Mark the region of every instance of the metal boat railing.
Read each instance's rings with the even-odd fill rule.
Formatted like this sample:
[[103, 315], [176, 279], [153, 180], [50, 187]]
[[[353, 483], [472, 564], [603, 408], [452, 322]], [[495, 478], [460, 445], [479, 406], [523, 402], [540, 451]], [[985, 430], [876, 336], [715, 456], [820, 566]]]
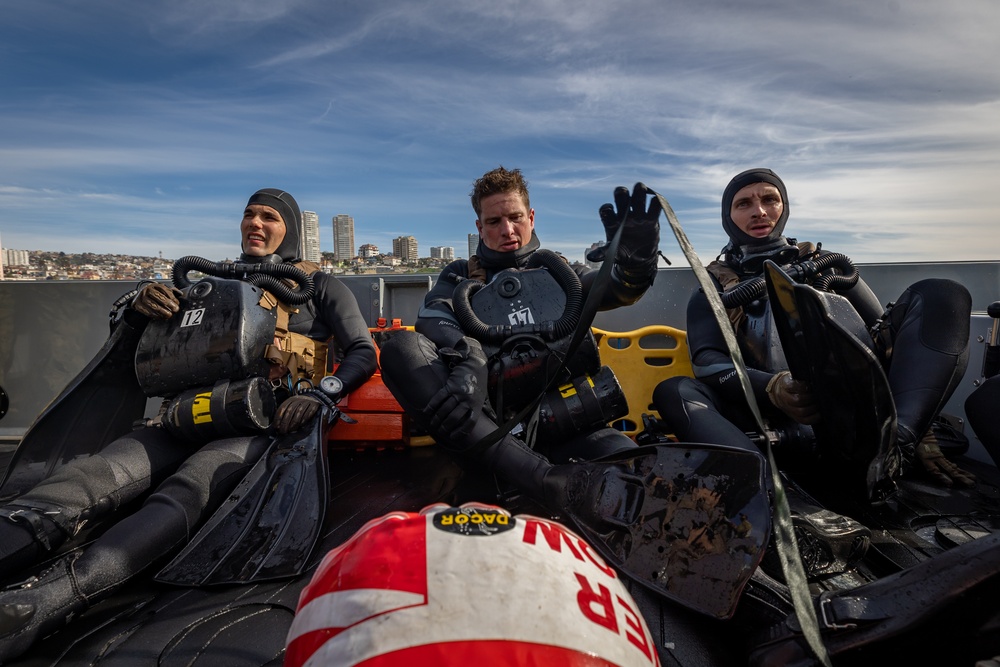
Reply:
[[[9, 395], [10, 410], [0, 423], [0, 444], [14, 445], [36, 416], [91, 359], [108, 336], [108, 312], [113, 301], [136, 285], [134, 281], [0, 281], [0, 384]], [[926, 277], [951, 278], [966, 286], [973, 295], [973, 310], [969, 370], [945, 411], [964, 420], [964, 401], [979, 380], [984, 344], [992, 322], [984, 313], [989, 304], [1000, 299], [1000, 261], [974, 262], [858, 264], [860, 271], [884, 304], [896, 298], [910, 284]], [[652, 325], [665, 325], [685, 330], [687, 300], [698, 284], [689, 268], [660, 269], [651, 290], [635, 305], [598, 314], [594, 326], [607, 331], [624, 332]], [[379, 276], [347, 276], [342, 278], [357, 300], [370, 327], [380, 319], [400, 319], [405, 325], [414, 322], [423, 297], [433, 285], [434, 277], [422, 273]], [[982, 446], [973, 441], [973, 453]]]

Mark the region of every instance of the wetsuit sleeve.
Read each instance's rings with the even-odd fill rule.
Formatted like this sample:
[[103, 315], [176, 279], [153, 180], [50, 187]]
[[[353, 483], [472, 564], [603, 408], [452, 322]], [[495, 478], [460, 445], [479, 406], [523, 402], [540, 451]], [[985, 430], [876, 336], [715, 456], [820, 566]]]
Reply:
[[[702, 290], [698, 290], [690, 298], [687, 311], [687, 340], [695, 377], [719, 393], [722, 398], [728, 401], [738, 401], [742, 403], [746, 401], [735, 367], [724, 338], [705, 294]], [[751, 386], [758, 404], [763, 408], [770, 405], [766, 392], [766, 387], [773, 374], [763, 370], [747, 368]]]
[[858, 283], [842, 294], [855, 308], [867, 326], [870, 327], [874, 325], [875, 321], [883, 315], [884, 309], [877, 297], [863, 279], [859, 279]]
[[313, 301], [318, 318], [333, 332], [333, 339], [343, 352], [343, 357], [335, 374], [344, 383], [344, 394], [359, 387], [371, 377], [377, 368], [377, 359], [374, 343], [367, 325], [361, 313], [356, 299], [349, 289], [335, 277], [322, 273], [314, 273], [313, 278], [317, 288]]
[[[608, 284], [597, 309], [604, 311], [630, 305], [638, 301], [652, 284], [652, 278], [646, 283], [642, 285], [629, 285], [624, 282], [617, 271], [611, 270], [607, 277]], [[589, 294], [596, 284], [599, 271], [577, 264], [574, 268], [580, 277], [584, 293], [584, 299]]]
[[439, 347], [453, 347], [465, 335], [454, 313], [452, 300], [456, 286], [468, 276], [468, 265], [466, 260], [456, 260], [443, 270], [432, 289], [425, 297], [423, 305], [420, 309], [415, 324], [415, 330], [430, 339]]
[[[839, 293], [850, 302], [867, 326], [871, 327], [884, 313], [884, 309], [878, 298], [864, 280], [859, 278], [858, 282], [849, 289]], [[821, 256], [832, 254], [825, 250], [820, 253]], [[840, 274], [841, 270], [829, 269], [834, 273]]]

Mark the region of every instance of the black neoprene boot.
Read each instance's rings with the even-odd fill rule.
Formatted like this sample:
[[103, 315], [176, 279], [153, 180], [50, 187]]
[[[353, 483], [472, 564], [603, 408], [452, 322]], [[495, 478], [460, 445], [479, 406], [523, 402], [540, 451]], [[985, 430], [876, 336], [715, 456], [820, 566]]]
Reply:
[[610, 527], [630, 526], [637, 518], [637, 511], [641, 505], [643, 490], [642, 482], [624, 473], [621, 467], [611, 463], [581, 462], [566, 464], [553, 464], [513, 436], [507, 434], [485, 447], [481, 444], [494, 433], [496, 427], [491, 420], [481, 417], [464, 440], [470, 446], [461, 453], [464, 458], [477, 458], [492, 472], [517, 485], [521, 490], [557, 514], [568, 514], [596, 529], [605, 530]]
[[75, 552], [60, 559], [38, 576], [30, 578], [17, 587], [0, 593], [0, 662], [5, 662], [22, 654], [38, 639], [65, 625], [70, 617], [88, 607], [88, 600], [81, 591], [74, 566], [81, 553]]
[[889, 315], [892, 348], [888, 377], [897, 412], [897, 445], [902, 452], [904, 468], [914, 463], [916, 445], [927, 432], [934, 418], [953, 393], [968, 365], [969, 315], [971, 311], [971, 298], [964, 286], [949, 280], [929, 279], [913, 284], [892, 308]]
[[117, 523], [86, 548], [62, 557], [40, 575], [30, 578], [17, 587], [0, 592], [0, 663], [23, 653], [38, 639], [65, 625], [71, 617], [94, 602], [112, 594], [131, 578], [158, 560], [176, 551], [189, 537], [188, 519], [181, 507], [164, 494], [154, 494], [140, 510]]
[[0, 576], [10, 576], [39, 561], [64, 541], [65, 535], [52, 520], [47, 517], [44, 510], [21, 508], [13, 506], [0, 507]]

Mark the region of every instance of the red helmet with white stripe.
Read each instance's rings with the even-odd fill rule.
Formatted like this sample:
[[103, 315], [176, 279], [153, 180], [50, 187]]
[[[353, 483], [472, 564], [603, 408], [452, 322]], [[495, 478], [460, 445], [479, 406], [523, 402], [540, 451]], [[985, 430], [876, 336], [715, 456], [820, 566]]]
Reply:
[[584, 540], [557, 522], [526, 515], [510, 516], [505, 510], [487, 505], [467, 505], [458, 508], [435, 504], [419, 513], [391, 513], [368, 523], [345, 544], [327, 554], [302, 595], [287, 641], [286, 666], [389, 667], [496, 667], [514, 665], [557, 667], [607, 667], [656, 666], [660, 664], [651, 635], [634, 602], [615, 574]]

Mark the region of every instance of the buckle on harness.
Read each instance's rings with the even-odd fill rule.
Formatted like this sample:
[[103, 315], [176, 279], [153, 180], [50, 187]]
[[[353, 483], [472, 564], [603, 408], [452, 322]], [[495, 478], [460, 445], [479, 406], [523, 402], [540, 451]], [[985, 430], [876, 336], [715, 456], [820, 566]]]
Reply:
[[36, 540], [41, 544], [46, 551], [51, 551], [52, 547], [48, 534], [42, 521], [42, 517], [46, 515], [58, 515], [59, 511], [48, 511], [37, 509], [18, 508], [13, 510], [4, 511], [0, 516], [4, 516], [13, 523], [23, 525], [33, 532]]
[[842, 630], [857, 628], [857, 623], [850, 623], [842, 624], [836, 622], [832, 608], [832, 598], [827, 597], [821, 599], [819, 604], [820, 620], [824, 628], [834, 630]]

